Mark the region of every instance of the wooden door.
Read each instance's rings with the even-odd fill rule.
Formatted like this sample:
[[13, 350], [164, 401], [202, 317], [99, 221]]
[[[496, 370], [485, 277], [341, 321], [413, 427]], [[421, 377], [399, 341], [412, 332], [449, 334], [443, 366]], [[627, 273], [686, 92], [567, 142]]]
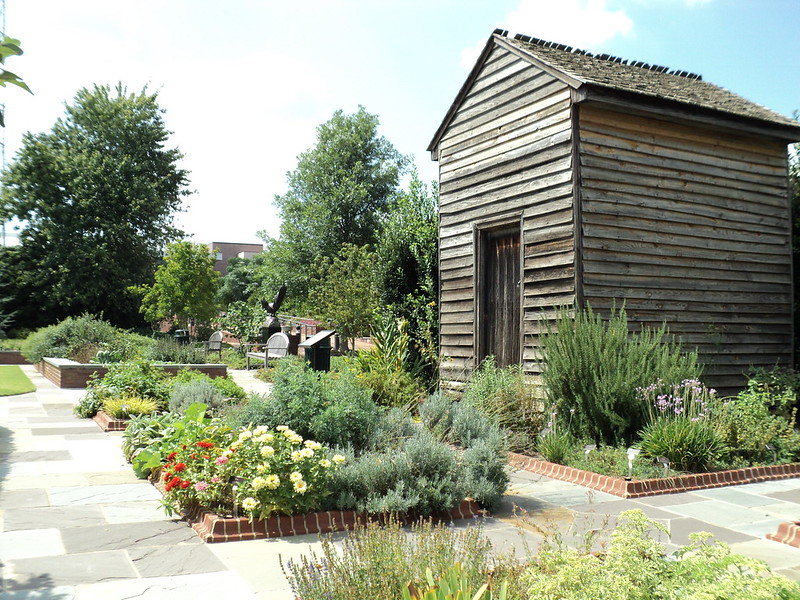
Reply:
[[479, 337], [478, 346], [478, 358], [480, 362], [489, 355], [495, 355], [497, 366], [502, 367], [521, 362], [521, 342], [520, 319], [521, 299], [520, 268], [520, 231], [518, 226], [497, 231], [481, 232], [480, 253], [481, 251], [478, 324]]

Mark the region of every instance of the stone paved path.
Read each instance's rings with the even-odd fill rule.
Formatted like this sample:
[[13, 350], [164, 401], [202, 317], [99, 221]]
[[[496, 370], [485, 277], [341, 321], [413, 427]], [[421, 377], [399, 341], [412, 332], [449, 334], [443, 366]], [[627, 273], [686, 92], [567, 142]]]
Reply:
[[[150, 484], [136, 479], [120, 451], [121, 433], [103, 433], [92, 421], [74, 418], [71, 410], [84, 391], [58, 389], [27, 365], [24, 370], [37, 386], [36, 393], [0, 398], [0, 598], [11, 600], [31, 599], [68, 600], [139, 598], [181, 600], [268, 598], [278, 600], [293, 598], [280, 568], [279, 555], [286, 561], [318, 547], [317, 536], [204, 545], [185, 523], [166, 517], [160, 506], [160, 495]], [[591, 528], [629, 508], [637, 507], [671, 527], [674, 544], [686, 543], [690, 531], [707, 530], [728, 543], [738, 552], [766, 560], [776, 571], [800, 580], [800, 550], [764, 539], [782, 521], [800, 519], [800, 478], [635, 500], [625, 500], [521, 471], [512, 475], [512, 484], [501, 510], [483, 523], [485, 531], [498, 548], [536, 549], [545, 529]], [[265, 392], [266, 383], [248, 380], [253, 391]], [[513, 508], [528, 514], [521, 526]]]

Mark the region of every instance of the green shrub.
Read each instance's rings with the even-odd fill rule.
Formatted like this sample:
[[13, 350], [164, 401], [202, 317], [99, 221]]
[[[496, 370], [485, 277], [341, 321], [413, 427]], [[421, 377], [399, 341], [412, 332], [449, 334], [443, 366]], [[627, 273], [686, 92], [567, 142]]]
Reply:
[[471, 374], [463, 395], [463, 400], [474, 406], [484, 414], [493, 418], [509, 433], [508, 437], [511, 448], [515, 450], [525, 450], [530, 448], [536, 435], [541, 428], [544, 420], [542, 404], [535, 396], [535, 387], [526, 383], [521, 365], [513, 365], [503, 368], [497, 368], [494, 356], [489, 356], [483, 362], [480, 367]]
[[91, 315], [85, 314], [79, 317], [68, 317], [59, 323], [39, 329], [27, 337], [22, 348], [22, 353], [29, 361], [34, 363], [39, 362], [45, 357], [69, 358], [81, 362], [87, 362], [104, 343], [110, 343], [122, 333], [110, 324]]
[[225, 398], [221, 392], [208, 380], [196, 379], [198, 380], [183, 381], [175, 382], [171, 392], [168, 404], [169, 410], [173, 412], [182, 413], [192, 404], [199, 402], [207, 405], [209, 413], [213, 414], [222, 409], [227, 403]]
[[268, 398], [254, 397], [240, 409], [229, 413], [227, 419], [232, 426], [261, 425], [272, 427], [279, 425], [287, 425], [303, 437], [313, 439], [329, 446], [352, 447], [357, 451], [363, 448], [385, 412], [372, 401], [370, 390], [360, 385], [352, 373], [322, 373], [307, 369], [301, 364], [287, 361], [281, 362], [276, 374], [273, 390]]
[[156, 414], [136, 416], [131, 417], [122, 437], [122, 451], [129, 463], [137, 453], [149, 447], [156, 451], [161, 440], [168, 437], [175, 429], [174, 424], [182, 419], [182, 415], [175, 413], [165, 413], [163, 414]]
[[460, 563], [456, 563], [435, 578], [431, 569], [426, 569], [427, 588], [417, 589], [410, 582], [403, 590], [402, 600], [452, 600], [456, 598], [467, 600], [491, 600], [495, 598], [505, 600], [509, 582], [505, 581], [499, 585], [497, 595], [493, 596], [491, 587], [492, 579], [491, 575], [485, 576], [486, 582], [472, 581], [464, 570]]
[[458, 563], [469, 581], [484, 582], [489, 573], [493, 573], [495, 581], [509, 579], [518, 569], [512, 557], [494, 555], [491, 543], [484, 534], [480, 525], [460, 530], [441, 524], [435, 526], [428, 522], [420, 522], [412, 525], [410, 532], [396, 521], [391, 519], [383, 526], [375, 522], [356, 528], [339, 543], [332, 535], [322, 536], [320, 555], [313, 553], [298, 560], [281, 561], [281, 566], [296, 596], [308, 600], [399, 599], [404, 588], [410, 584], [419, 589], [427, 584], [426, 571], [440, 573]]
[[451, 429], [453, 417], [453, 399], [440, 392], [436, 392], [420, 405], [418, 409], [421, 422], [439, 439], [445, 439]]
[[106, 396], [95, 391], [90, 390], [80, 398], [73, 411], [75, 415], [81, 418], [92, 418], [102, 409], [104, 400]]
[[[793, 412], [789, 418], [771, 412], [781, 406], [786, 393], [767, 386], [757, 380], [751, 379], [748, 383], [748, 388], [739, 393], [736, 397], [717, 401], [714, 412], [714, 426], [729, 449], [731, 459], [733, 463], [746, 465], [779, 462], [791, 462], [800, 458], [800, 435], [794, 429], [795, 420]], [[772, 444], [776, 451], [775, 455], [765, 445]], [[782, 409], [776, 411], [782, 413]]]
[[247, 395], [246, 391], [240, 386], [229, 376], [219, 377], [211, 377], [201, 371], [194, 369], [187, 368], [179, 370], [173, 379], [174, 384], [191, 382], [196, 381], [202, 381], [209, 382], [225, 399], [243, 400]]
[[572, 431], [579, 438], [588, 438], [611, 445], [630, 444], [645, 422], [645, 408], [637, 397], [637, 390], [660, 378], [666, 381], [679, 381], [698, 377], [701, 371], [696, 352], [683, 353], [679, 344], [671, 338], [665, 325], [655, 331], [643, 327], [639, 333], [630, 334], [625, 310], [613, 311], [607, 323], [589, 308], [585, 311], [575, 311], [574, 319], [569, 309], [563, 308], [554, 327], [545, 321], [545, 331], [540, 338], [546, 358], [540, 366], [547, 399], [561, 410], [575, 409]]
[[128, 418], [132, 416], [149, 415], [155, 412], [158, 408], [157, 402], [152, 399], [133, 396], [123, 396], [121, 397], [110, 397], [105, 399], [102, 404], [103, 411], [110, 416], [117, 419]]
[[91, 361], [101, 364], [123, 362], [140, 359], [147, 354], [156, 343], [155, 339], [132, 333], [125, 333], [118, 336], [108, 342], [100, 343], [97, 352]]
[[769, 394], [768, 407], [772, 412], [787, 419], [791, 418], [792, 412], [797, 407], [800, 396], [800, 373], [793, 370], [775, 367], [769, 370], [763, 368], [754, 370], [748, 377], [748, 389], [757, 389]]
[[107, 374], [101, 378], [93, 374], [87, 386], [86, 397], [76, 411], [80, 410], [85, 413], [88, 408], [102, 403], [108, 398], [118, 398], [132, 396], [151, 399], [155, 401], [160, 409], [166, 408], [171, 390], [171, 384], [170, 377], [163, 370], [153, 367], [150, 363], [143, 361], [132, 361], [134, 362], [118, 363], [109, 365]]
[[172, 337], [162, 337], [157, 339], [155, 344], [149, 348], [145, 356], [146, 359], [152, 362], [159, 362], [181, 364], [205, 364], [207, 361], [207, 354], [204, 349], [188, 344], [181, 344]]
[[558, 464], [566, 465], [573, 454], [578, 445], [578, 441], [572, 435], [568, 430], [552, 430], [545, 433], [538, 438], [536, 444], [536, 450], [546, 461]]
[[610, 543], [600, 552], [569, 547], [556, 537], [546, 538], [536, 558], [520, 577], [530, 599], [547, 598], [553, 600], [626, 600], [691, 598], [772, 600], [777, 598], [800, 600], [800, 584], [773, 574], [764, 562], [731, 553], [727, 544], [709, 542], [710, 533], [695, 533], [690, 535], [692, 543], [676, 551], [671, 559], [667, 559], [664, 545], [653, 538], [653, 531], [667, 532], [663, 525], [647, 518], [641, 510], [630, 510], [620, 514], [619, 523], [610, 535]]
[[644, 455], [654, 459], [660, 456], [668, 459], [672, 468], [679, 471], [705, 471], [725, 458], [727, 449], [721, 437], [710, 423], [706, 420], [675, 419], [659, 418], [644, 428], [640, 433], [639, 447]]

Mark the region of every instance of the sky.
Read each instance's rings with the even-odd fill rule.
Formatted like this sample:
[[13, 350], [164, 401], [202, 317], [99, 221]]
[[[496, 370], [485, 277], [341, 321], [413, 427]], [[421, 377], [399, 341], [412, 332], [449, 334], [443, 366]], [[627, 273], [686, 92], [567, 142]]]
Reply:
[[180, 166], [190, 171], [191, 191], [176, 222], [194, 242], [259, 242], [259, 230], [277, 238], [280, 221], [271, 200], [286, 192], [286, 174], [295, 168], [298, 154], [314, 146], [317, 127], [339, 109], [352, 114], [360, 105], [380, 118], [379, 132], [412, 159], [423, 181], [436, 180], [439, 171], [425, 150], [492, 31], [498, 27], [588, 50], [702, 74], [703, 78], [785, 115], [800, 109], [800, 60], [797, 54], [800, 25], [800, 0], [304, 0], [300, 2], [268, 0], [6, 0], [6, 34], [20, 40], [25, 55], [9, 59], [5, 66], [22, 77], [34, 92], [32, 96], [11, 85], [0, 90], [6, 108], [5, 161], [12, 161], [25, 132], [48, 132], [81, 87], [122, 82], [130, 91], [157, 90], [171, 136], [168, 144], [185, 154]]

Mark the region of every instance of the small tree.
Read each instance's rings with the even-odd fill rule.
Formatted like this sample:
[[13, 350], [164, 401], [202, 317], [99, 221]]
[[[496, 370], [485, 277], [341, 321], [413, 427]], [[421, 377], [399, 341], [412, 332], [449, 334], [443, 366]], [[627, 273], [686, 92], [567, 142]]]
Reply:
[[321, 283], [312, 292], [309, 302], [319, 319], [335, 327], [345, 340], [345, 349], [349, 340], [353, 342], [357, 336], [369, 330], [373, 312], [378, 304], [378, 298], [373, 272], [375, 257], [366, 246], [360, 247], [344, 243], [336, 257], [331, 260], [323, 258], [316, 264], [321, 275]]
[[240, 351], [244, 351], [244, 344], [255, 341], [261, 332], [261, 328], [265, 321], [267, 314], [264, 308], [257, 304], [251, 304], [241, 301], [237, 301], [229, 304], [221, 321], [221, 326], [240, 342]]
[[214, 270], [214, 260], [204, 245], [182, 241], [169, 244], [163, 264], [159, 266], [155, 274], [155, 283], [151, 286], [139, 286], [135, 290], [142, 295], [140, 310], [149, 321], [157, 321], [173, 318], [181, 326], [188, 326], [189, 321], [208, 322], [218, 314], [216, 299], [219, 286], [219, 273]]

